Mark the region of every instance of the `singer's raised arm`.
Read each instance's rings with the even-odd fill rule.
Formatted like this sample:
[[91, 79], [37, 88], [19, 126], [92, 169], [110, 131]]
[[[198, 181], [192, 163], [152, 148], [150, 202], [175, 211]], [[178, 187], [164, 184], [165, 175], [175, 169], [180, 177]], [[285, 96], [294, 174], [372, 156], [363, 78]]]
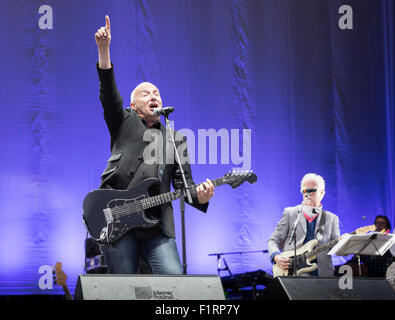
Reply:
[[116, 85], [113, 66], [111, 62], [109, 49], [111, 40], [111, 34], [110, 19], [107, 14], [105, 18], [106, 22], [106, 25], [98, 29], [95, 35], [95, 39], [98, 50], [99, 58], [97, 65], [97, 69], [100, 85], [100, 99], [104, 112], [104, 117], [111, 136], [115, 135], [125, 116], [123, 109], [123, 100]]

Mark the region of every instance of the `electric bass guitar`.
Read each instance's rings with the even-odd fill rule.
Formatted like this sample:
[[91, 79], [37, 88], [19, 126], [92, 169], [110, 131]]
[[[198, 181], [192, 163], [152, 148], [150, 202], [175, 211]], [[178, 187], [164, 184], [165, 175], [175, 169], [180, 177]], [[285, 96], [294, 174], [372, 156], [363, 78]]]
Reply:
[[[94, 241], [100, 244], [114, 243], [116, 241], [131, 229], [140, 228], [149, 228], [157, 225], [161, 222], [149, 211], [154, 207], [167, 203], [180, 198], [181, 196], [185, 197], [185, 193], [181, 190], [158, 194], [159, 186], [159, 180], [156, 178], [148, 178], [126, 190], [99, 189], [88, 193], [83, 202], [83, 218], [87, 231]], [[254, 184], [257, 180], [257, 176], [249, 171], [245, 173], [239, 173], [227, 174], [221, 178], [211, 181], [215, 187], [226, 184], [230, 185], [232, 188], [236, 188], [246, 181]], [[189, 186], [191, 196], [196, 196], [196, 189], [198, 185]]]
[[[333, 247], [340, 241], [341, 237], [340, 237], [324, 245], [314, 249], [320, 242], [316, 239], [311, 240], [305, 244], [300, 248], [296, 250], [296, 268], [297, 270], [296, 275], [299, 276], [304, 273], [310, 272], [318, 268], [318, 265], [315, 263], [311, 263], [312, 260], [316, 259], [317, 255], [322, 252], [329, 250]], [[283, 276], [294, 275], [294, 250], [281, 252], [280, 256], [290, 258], [290, 264], [289, 269], [283, 269], [279, 267], [276, 263], [273, 266], [273, 277]], [[373, 224], [369, 226], [359, 228], [350, 234], [363, 234], [377, 230]]]

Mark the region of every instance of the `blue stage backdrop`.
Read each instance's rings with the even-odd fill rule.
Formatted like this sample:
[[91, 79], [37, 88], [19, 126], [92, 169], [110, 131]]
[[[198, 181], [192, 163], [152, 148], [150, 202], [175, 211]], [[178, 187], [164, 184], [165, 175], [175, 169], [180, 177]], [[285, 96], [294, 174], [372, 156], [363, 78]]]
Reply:
[[[93, 34], [105, 23], [105, 14], [110, 15], [112, 31], [111, 56], [119, 89], [127, 108], [131, 91], [141, 81], [151, 81], [159, 87], [164, 104], [173, 106], [176, 110], [172, 117], [176, 129], [189, 129], [194, 134], [189, 137], [190, 154], [194, 155], [193, 174], [195, 182], [219, 177], [241, 164], [236, 159], [251, 152], [251, 169], [259, 176], [256, 185], [244, 184], [234, 191], [228, 186], [217, 188], [206, 215], [187, 205], [186, 220], [188, 274], [216, 274], [217, 262], [209, 253], [263, 250], [285, 207], [300, 204], [299, 182], [305, 173], [314, 172], [324, 176], [326, 183], [324, 208], [339, 215], [341, 234], [372, 223], [377, 214], [386, 214], [394, 225], [395, 180], [394, 161], [394, 38], [394, 0], [193, 0], [41, 1], [3, 0], [0, 5], [2, 30], [0, 94], [0, 132], [2, 153], [0, 171], [0, 294], [61, 293], [61, 289], [43, 290], [39, 288], [40, 267], [62, 261], [72, 291], [79, 273], [83, 273], [85, 230], [82, 220], [82, 202], [85, 195], [99, 186], [100, 177], [110, 155], [110, 141], [100, 105], [96, 62], [98, 56]], [[233, 274], [259, 270], [272, 270], [267, 253], [225, 256]], [[199, 129], [221, 131], [224, 137], [218, 140], [218, 163], [209, 163], [209, 154], [198, 162]], [[178, 248], [181, 256], [181, 226], [177, 201], [174, 205]], [[247, 136], [243, 137], [243, 129], [251, 129], [251, 144]], [[235, 154], [231, 157], [231, 144], [241, 148], [233, 150]], [[335, 258], [335, 264], [342, 264], [345, 259]]]

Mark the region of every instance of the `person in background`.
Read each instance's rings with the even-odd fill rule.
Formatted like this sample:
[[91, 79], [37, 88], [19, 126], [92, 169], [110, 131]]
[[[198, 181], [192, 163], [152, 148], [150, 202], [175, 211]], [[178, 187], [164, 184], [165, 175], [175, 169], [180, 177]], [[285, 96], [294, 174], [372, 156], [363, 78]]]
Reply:
[[[325, 181], [321, 176], [313, 173], [308, 173], [301, 179], [300, 191], [302, 194], [303, 212], [301, 212], [302, 208], [302, 204], [293, 207], [285, 208], [284, 212], [268, 242], [268, 248], [271, 262], [276, 264], [282, 269], [288, 270], [290, 266], [290, 259], [280, 255], [281, 251], [289, 251], [294, 249], [293, 241], [290, 244], [292, 228], [299, 214], [301, 214], [296, 231], [296, 243], [297, 249], [312, 239], [320, 240], [320, 244], [324, 244], [336, 239], [340, 236], [339, 225], [339, 220], [337, 215], [323, 209], [322, 200], [325, 193]], [[302, 274], [302, 276], [311, 276], [334, 277], [334, 270], [331, 256], [327, 256], [327, 251], [317, 255], [317, 261], [311, 262], [317, 262], [318, 268], [312, 272]]]
[[[352, 266], [353, 270], [353, 275], [356, 276], [379, 277], [386, 277], [386, 273], [388, 268], [394, 260], [394, 256], [389, 249], [383, 256], [375, 255], [376, 256], [362, 255], [360, 256], [361, 270], [361, 274], [359, 274], [358, 258], [359, 257], [355, 256], [350, 260], [345, 264]], [[386, 233], [390, 232], [391, 228], [390, 222], [387, 216], [383, 215], [377, 215], [374, 221], [374, 224], [378, 233], [383, 231]]]

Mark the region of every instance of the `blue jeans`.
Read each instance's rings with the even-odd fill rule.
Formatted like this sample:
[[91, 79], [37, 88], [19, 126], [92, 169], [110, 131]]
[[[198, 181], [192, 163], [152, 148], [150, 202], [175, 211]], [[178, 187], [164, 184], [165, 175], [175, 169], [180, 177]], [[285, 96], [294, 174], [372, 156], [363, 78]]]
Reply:
[[129, 232], [112, 245], [105, 246], [102, 248], [111, 274], [136, 274], [138, 271], [140, 255], [144, 259], [150, 268], [153, 274], [182, 274], [182, 269], [180, 260], [177, 249], [176, 243], [174, 238], [170, 238], [161, 233], [153, 237], [146, 238], [140, 237], [138, 233]]

